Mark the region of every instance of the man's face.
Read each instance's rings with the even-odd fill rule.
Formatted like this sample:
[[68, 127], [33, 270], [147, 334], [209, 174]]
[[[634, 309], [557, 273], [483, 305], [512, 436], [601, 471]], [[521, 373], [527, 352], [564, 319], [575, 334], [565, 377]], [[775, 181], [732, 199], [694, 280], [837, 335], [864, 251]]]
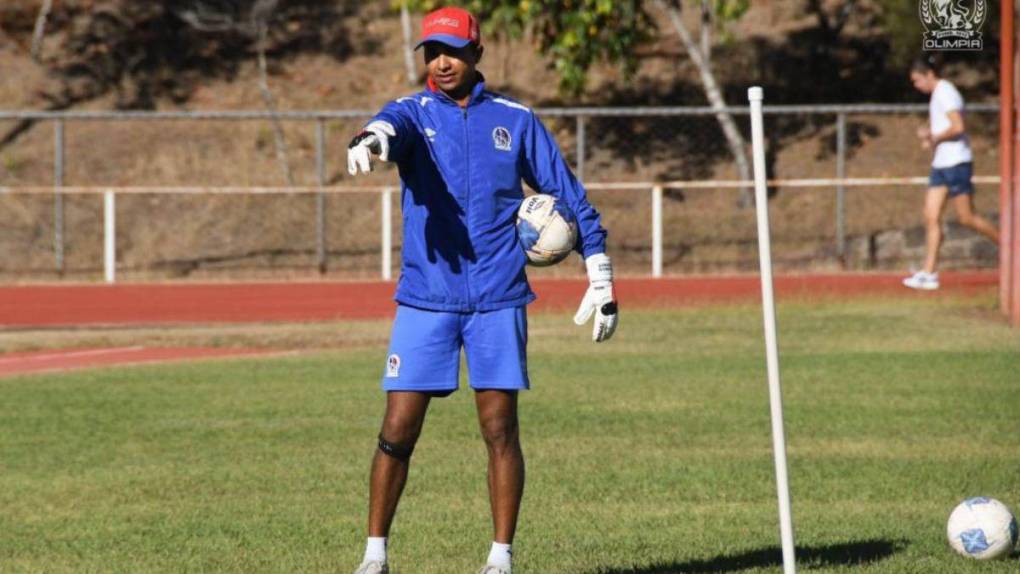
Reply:
[[469, 44], [462, 48], [455, 48], [439, 42], [428, 42], [423, 46], [426, 66], [429, 74], [436, 86], [446, 92], [456, 92], [474, 79], [476, 65], [481, 58], [482, 47]]
[[937, 81], [937, 79], [934, 73], [930, 72], [924, 73], [916, 70], [911, 72], [910, 78], [913, 85], [916, 89], [924, 93], [929, 93], [933, 92]]

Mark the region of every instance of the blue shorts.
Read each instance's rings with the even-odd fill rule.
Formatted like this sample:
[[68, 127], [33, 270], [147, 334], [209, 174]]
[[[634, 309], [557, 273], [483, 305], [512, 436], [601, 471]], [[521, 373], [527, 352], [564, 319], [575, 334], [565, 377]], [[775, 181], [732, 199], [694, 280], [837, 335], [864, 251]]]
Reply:
[[949, 198], [961, 195], [974, 193], [974, 188], [971, 180], [972, 178], [973, 167], [971, 162], [967, 162], [944, 168], [932, 168], [929, 179], [929, 187], [947, 187]]
[[526, 306], [522, 306], [492, 311], [468, 313], [430, 311], [399, 304], [394, 322], [387, 361], [382, 380], [382, 390], [387, 391], [418, 391], [444, 396], [456, 391], [459, 385], [460, 352], [463, 345], [466, 355], [470, 386], [476, 390], [489, 389], [522, 390], [530, 387], [526, 364], [527, 322]]

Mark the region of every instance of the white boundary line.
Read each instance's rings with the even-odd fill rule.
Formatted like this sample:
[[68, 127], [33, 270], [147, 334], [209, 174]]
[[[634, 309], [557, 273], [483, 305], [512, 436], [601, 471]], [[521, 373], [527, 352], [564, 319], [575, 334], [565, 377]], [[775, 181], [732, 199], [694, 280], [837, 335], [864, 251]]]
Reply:
[[278, 351], [257, 352], [204, 356], [186, 356], [166, 358], [157, 358], [137, 360], [128, 359], [123, 362], [107, 364], [94, 364], [70, 366], [55, 366], [42, 369], [19, 372], [0, 373], [0, 378], [23, 377], [38, 375], [74, 372], [86, 370], [136, 367], [162, 364], [226, 360], [239, 360], [249, 358], [261, 358], [268, 357], [273, 358], [294, 356], [307, 353], [303, 350], [282, 350]]
[[16, 357], [5, 357], [0, 354], [0, 364], [33, 361], [41, 361], [55, 359], [61, 359], [75, 357], [93, 356], [125, 352], [137, 352], [145, 349], [145, 346], [131, 346], [129, 347], [121, 347], [83, 351], [74, 351], [56, 352], [39, 355], [32, 355]]

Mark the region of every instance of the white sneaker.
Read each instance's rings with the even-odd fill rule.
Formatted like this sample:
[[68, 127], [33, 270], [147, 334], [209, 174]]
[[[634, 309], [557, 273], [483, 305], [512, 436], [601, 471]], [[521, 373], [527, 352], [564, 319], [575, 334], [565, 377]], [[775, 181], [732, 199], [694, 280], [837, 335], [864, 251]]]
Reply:
[[485, 565], [479, 569], [478, 574], [511, 574], [510, 568], [505, 568], [497, 566], [489, 565]]
[[362, 564], [355, 572], [354, 574], [389, 574], [389, 569], [387, 563], [378, 561], [371, 561]]
[[902, 281], [903, 285], [910, 288], [921, 290], [936, 290], [940, 287], [938, 273], [928, 273], [922, 270], [915, 273], [911, 276], [906, 278]]

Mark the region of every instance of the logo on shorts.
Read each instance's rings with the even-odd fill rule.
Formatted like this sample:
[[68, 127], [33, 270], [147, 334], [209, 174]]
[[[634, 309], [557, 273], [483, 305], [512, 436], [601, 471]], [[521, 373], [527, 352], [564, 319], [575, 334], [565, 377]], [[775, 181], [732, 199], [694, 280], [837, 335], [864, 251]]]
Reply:
[[987, 17], [987, 0], [919, 0], [920, 19], [926, 30], [923, 40], [923, 49], [927, 51], [955, 50], [970, 51], [979, 51], [983, 49], [983, 41], [981, 29]]
[[401, 361], [399, 355], [395, 354], [390, 354], [387, 360], [386, 377], [389, 378], [395, 378], [399, 376], [400, 363]]
[[493, 134], [494, 145], [497, 150], [507, 151], [511, 151], [512, 140], [510, 132], [504, 127], [495, 127]]

